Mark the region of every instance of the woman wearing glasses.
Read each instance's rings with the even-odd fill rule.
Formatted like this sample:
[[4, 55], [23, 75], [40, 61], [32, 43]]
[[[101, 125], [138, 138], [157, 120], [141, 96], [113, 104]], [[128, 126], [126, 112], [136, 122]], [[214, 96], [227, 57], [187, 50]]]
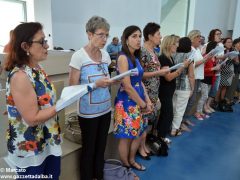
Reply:
[[6, 89], [7, 107], [9, 123], [9, 128], [7, 132], [8, 161], [19, 169], [24, 168], [24, 171], [19, 170], [18, 174], [25, 175], [52, 175], [52, 179], [58, 179], [60, 174], [60, 164], [62, 151], [60, 145], [61, 141], [59, 124], [56, 116], [55, 101], [56, 99], [55, 90], [52, 83], [48, 79], [46, 74], [38, 63], [46, 59], [48, 54], [47, 50], [49, 47], [46, 40], [44, 40], [45, 36], [43, 32], [43, 28], [41, 24], [36, 22], [31, 22], [29, 23], [23, 23], [17, 26], [13, 31], [10, 49], [5, 66], [5, 68], [9, 73], [7, 81]]
[[135, 161], [135, 156], [140, 144], [142, 139], [141, 137], [147, 126], [147, 120], [143, 119], [142, 113], [147, 113], [151, 112], [152, 104], [149, 98], [142, 82], [143, 70], [139, 61], [140, 56], [141, 38], [141, 31], [139, 27], [135, 26], [128, 26], [124, 31], [122, 37], [122, 52], [119, 57], [117, 61], [117, 69], [120, 74], [130, 69], [137, 68], [139, 72], [138, 76], [126, 77], [122, 80], [121, 85], [116, 97], [115, 102], [115, 114], [114, 116], [115, 120], [114, 131], [115, 137], [120, 139], [118, 148], [121, 160], [126, 167], [131, 167], [137, 170], [144, 171], [146, 168], [140, 164]]
[[86, 23], [86, 30], [89, 41], [88, 44], [73, 54], [70, 64], [69, 84], [74, 85], [94, 83], [94, 90], [81, 98], [80, 97], [78, 113], [80, 126], [82, 133], [82, 142], [81, 165], [80, 170], [81, 180], [103, 179], [104, 155], [107, 137], [111, 119], [111, 96], [108, 87], [114, 82], [109, 79], [108, 66], [111, 62], [110, 56], [106, 51], [102, 50], [106, 43], [109, 35], [109, 31], [110, 27], [108, 23], [104, 18], [98, 16], [94, 16]]

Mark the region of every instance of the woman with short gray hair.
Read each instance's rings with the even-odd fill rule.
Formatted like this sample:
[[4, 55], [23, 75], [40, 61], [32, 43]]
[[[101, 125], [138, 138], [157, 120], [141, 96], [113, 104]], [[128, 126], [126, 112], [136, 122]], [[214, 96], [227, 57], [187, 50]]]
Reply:
[[110, 30], [110, 26], [108, 22], [107, 23], [106, 19], [103, 18], [98, 16], [94, 16], [90, 18], [86, 25], [86, 32], [90, 32], [95, 33], [96, 30], [99, 29], [106, 29], [104, 30], [108, 31]]
[[86, 84], [93, 83], [93, 90], [87, 94], [80, 98], [78, 113], [79, 122], [82, 134], [82, 142], [81, 165], [80, 170], [81, 180], [103, 179], [104, 155], [108, 132], [111, 119], [111, 96], [108, 87], [114, 82], [109, 79], [108, 67], [111, 62], [110, 58], [107, 52], [102, 49], [105, 45], [109, 36], [109, 29], [110, 27], [108, 23], [104, 18], [98, 16], [94, 16], [86, 23], [86, 32], [89, 40], [88, 44], [73, 54], [70, 64], [69, 84], [72, 85]]

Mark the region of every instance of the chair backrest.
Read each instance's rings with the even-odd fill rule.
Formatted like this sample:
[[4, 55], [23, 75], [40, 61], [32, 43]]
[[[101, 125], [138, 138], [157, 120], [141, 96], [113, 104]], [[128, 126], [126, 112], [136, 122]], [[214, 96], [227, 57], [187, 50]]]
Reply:
[[6, 136], [6, 131], [8, 127], [8, 119], [7, 115], [3, 115], [3, 114], [6, 110], [6, 100], [5, 95], [6, 97], [6, 93], [5, 89], [1, 89], [3, 90], [0, 90], [0, 142], [1, 146], [0, 151], [0, 158], [7, 155], [7, 151]]

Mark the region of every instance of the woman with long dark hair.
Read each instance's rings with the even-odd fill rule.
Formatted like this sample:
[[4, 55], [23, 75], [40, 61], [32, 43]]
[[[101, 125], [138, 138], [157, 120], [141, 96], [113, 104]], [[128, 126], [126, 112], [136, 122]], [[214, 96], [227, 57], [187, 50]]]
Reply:
[[117, 69], [118, 73], [122, 73], [131, 69], [137, 68], [139, 72], [137, 76], [127, 77], [123, 79], [115, 100], [115, 114], [114, 116], [115, 120], [114, 133], [116, 138], [119, 138], [119, 145], [118, 147], [121, 160], [126, 167], [131, 167], [137, 170], [143, 171], [147, 168], [140, 164], [135, 161], [135, 156], [138, 149], [141, 141], [141, 137], [147, 126], [147, 120], [142, 117], [142, 113], [146, 113], [151, 111], [152, 104], [148, 96], [144, 86], [142, 82], [143, 69], [139, 61], [140, 56], [141, 40], [141, 31], [139, 27], [135, 26], [128, 26], [124, 31], [122, 35], [122, 51], [117, 61]]

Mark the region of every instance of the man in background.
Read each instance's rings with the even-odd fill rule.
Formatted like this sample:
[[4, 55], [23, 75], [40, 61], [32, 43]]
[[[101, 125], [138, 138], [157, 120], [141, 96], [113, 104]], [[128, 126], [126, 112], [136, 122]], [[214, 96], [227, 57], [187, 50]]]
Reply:
[[121, 43], [120, 45], [118, 37], [113, 37], [112, 41], [107, 47], [107, 51], [109, 54], [112, 62], [109, 67], [109, 70], [110, 76], [112, 72], [115, 71], [116, 60], [117, 60], [119, 52], [121, 51]]
[[111, 60], [116, 60], [118, 56], [118, 54], [121, 50], [121, 44], [120, 46], [118, 37], [113, 37], [112, 41], [107, 47], [107, 52], [109, 53]]

